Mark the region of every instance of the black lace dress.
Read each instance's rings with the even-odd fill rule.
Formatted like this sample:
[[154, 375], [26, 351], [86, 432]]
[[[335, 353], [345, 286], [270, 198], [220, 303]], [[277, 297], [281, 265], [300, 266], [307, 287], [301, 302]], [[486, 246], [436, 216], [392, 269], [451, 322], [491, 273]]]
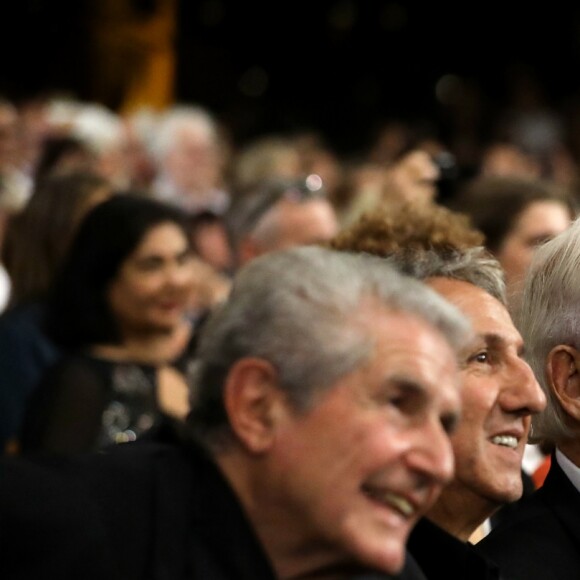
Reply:
[[20, 437], [21, 452], [46, 452], [69, 453], [97, 450], [111, 444], [133, 441], [153, 427], [170, 420], [160, 409], [157, 398], [157, 370], [155, 366], [138, 363], [113, 361], [86, 354], [77, 354], [66, 357], [49, 370], [30, 402]]

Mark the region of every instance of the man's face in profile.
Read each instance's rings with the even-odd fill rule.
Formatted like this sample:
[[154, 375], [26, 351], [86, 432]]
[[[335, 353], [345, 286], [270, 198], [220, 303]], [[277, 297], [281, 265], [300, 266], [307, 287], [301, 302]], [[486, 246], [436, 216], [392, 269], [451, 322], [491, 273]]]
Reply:
[[453, 476], [453, 455], [449, 437], [460, 411], [457, 368], [454, 353], [439, 333], [418, 318], [374, 306], [365, 308], [357, 318], [358, 327], [369, 336], [373, 347], [368, 360], [361, 366], [315, 397], [310, 410], [298, 413], [289, 403], [285, 405], [269, 460], [267, 478], [278, 505], [281, 534], [301, 539], [305, 555], [319, 552], [328, 556], [328, 561], [361, 562], [390, 573], [396, 573], [403, 565], [406, 540], [411, 528], [438, 496], [443, 486]]
[[523, 359], [523, 341], [504, 305], [482, 289], [466, 282], [444, 278], [434, 278], [429, 281], [430, 286], [453, 304], [469, 318], [477, 338], [468, 351], [461, 373], [463, 417], [452, 439], [456, 461], [456, 474], [452, 489], [455, 495], [461, 489], [469, 499], [476, 495], [500, 504], [517, 500], [522, 494], [521, 464], [530, 426], [531, 414], [541, 411], [545, 405], [545, 397], [529, 366]]

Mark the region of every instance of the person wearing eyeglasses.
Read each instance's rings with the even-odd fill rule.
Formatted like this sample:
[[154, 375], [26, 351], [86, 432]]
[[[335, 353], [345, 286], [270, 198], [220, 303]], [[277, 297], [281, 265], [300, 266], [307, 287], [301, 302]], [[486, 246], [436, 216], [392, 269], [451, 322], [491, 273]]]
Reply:
[[337, 234], [339, 226], [335, 211], [327, 196], [322, 180], [318, 175], [312, 174], [299, 179], [271, 179], [263, 181], [246, 192], [237, 196], [226, 216], [226, 226], [234, 257], [235, 267], [239, 267], [262, 254], [295, 246], [315, 244], [329, 240]]

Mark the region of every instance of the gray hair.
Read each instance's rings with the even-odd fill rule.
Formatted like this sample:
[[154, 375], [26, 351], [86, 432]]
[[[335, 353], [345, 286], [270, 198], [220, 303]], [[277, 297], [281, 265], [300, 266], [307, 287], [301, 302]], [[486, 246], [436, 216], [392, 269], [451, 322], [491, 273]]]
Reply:
[[416, 249], [404, 250], [387, 257], [388, 261], [398, 269], [411, 277], [421, 280], [437, 277], [451, 278], [471, 284], [483, 290], [498, 300], [505, 306], [507, 305], [505, 281], [503, 270], [499, 262], [483, 247], [478, 246], [464, 249]]
[[537, 249], [527, 274], [518, 318], [516, 323], [525, 341], [528, 361], [547, 398], [547, 406], [544, 411], [533, 417], [533, 431], [530, 441], [535, 442], [556, 443], [561, 440], [575, 436], [568, 425], [569, 417], [552, 392], [546, 376], [546, 363], [549, 352], [557, 345], [568, 345], [580, 350], [580, 221], [576, 220], [568, 229]]
[[242, 242], [246, 237], [251, 236], [270, 246], [274, 243], [280, 227], [272, 224], [277, 220], [268, 219], [275, 215], [280, 203], [285, 200], [298, 204], [317, 199], [328, 199], [320, 176], [312, 174], [293, 178], [272, 178], [257, 183], [254, 187], [239, 193], [233, 201], [225, 217], [225, 222], [228, 238], [236, 258], [238, 258], [239, 249]]
[[372, 354], [373, 342], [356, 321], [364, 300], [374, 300], [393, 310], [411, 314], [426, 321], [442, 333], [457, 354], [471, 335], [469, 323], [458, 310], [425, 285], [398, 272], [380, 257], [336, 251], [314, 246], [305, 246], [268, 254], [253, 260], [238, 272], [229, 299], [212, 313], [201, 334], [197, 359], [192, 372], [192, 412], [188, 420], [189, 426], [203, 442], [211, 446], [228, 441], [231, 434], [223, 402], [223, 386], [230, 368], [238, 360], [245, 357], [258, 357], [269, 361], [278, 372], [280, 384], [297, 410], [305, 411], [312, 406], [315, 395], [361, 365]]
[[178, 134], [184, 129], [194, 132], [212, 142], [218, 142], [218, 131], [216, 121], [209, 111], [200, 106], [194, 105], [175, 105], [159, 116], [156, 129], [154, 133], [154, 137], [150, 143], [150, 153], [157, 162], [161, 163], [166, 155], [172, 148]]

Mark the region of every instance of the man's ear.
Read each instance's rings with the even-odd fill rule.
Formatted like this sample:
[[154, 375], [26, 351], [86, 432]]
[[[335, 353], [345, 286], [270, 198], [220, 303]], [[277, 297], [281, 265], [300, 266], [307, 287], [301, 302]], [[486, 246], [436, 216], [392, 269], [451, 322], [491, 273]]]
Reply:
[[276, 423], [276, 409], [284, 395], [278, 387], [278, 374], [274, 367], [266, 360], [258, 358], [244, 358], [237, 361], [230, 370], [227, 377], [224, 390], [224, 404], [232, 430], [245, 448], [254, 453], [260, 453], [267, 450], [274, 438]]
[[552, 391], [565, 411], [575, 419], [580, 421], [580, 374], [579, 370], [580, 356], [580, 352], [573, 347], [566, 345], [558, 345], [550, 351], [547, 360], [547, 364], [546, 368], [549, 384]]

